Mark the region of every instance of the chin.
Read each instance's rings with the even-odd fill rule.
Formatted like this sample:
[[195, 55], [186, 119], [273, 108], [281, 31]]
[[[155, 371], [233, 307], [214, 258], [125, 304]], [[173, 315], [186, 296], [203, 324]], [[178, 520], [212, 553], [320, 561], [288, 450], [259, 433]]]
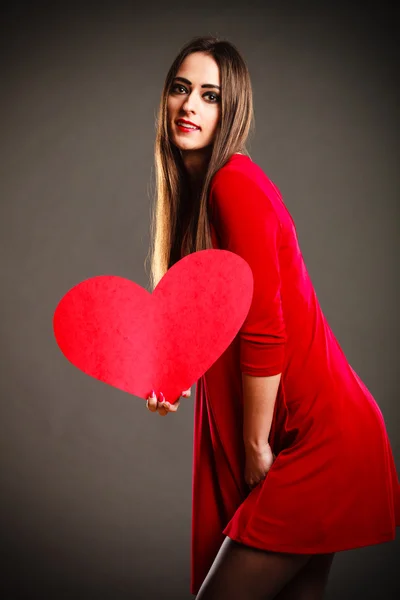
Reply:
[[173, 142], [175, 146], [181, 150], [204, 150], [210, 147], [213, 144], [210, 142], [203, 143], [197, 141], [197, 143], [191, 142], [188, 139], [185, 143], [179, 140], [173, 141]]

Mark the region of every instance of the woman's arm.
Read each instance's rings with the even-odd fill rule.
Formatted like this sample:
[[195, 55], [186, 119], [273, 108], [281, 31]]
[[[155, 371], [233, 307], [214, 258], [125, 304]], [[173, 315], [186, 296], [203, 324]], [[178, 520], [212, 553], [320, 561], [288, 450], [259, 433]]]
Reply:
[[268, 441], [272, 420], [277, 393], [281, 377], [281, 373], [275, 375], [263, 377], [257, 377], [242, 373], [243, 391], [243, 437], [245, 448], [251, 450], [260, 448]]
[[[269, 199], [265, 193], [251, 177], [239, 171], [222, 169], [217, 174], [216, 181], [211, 193], [212, 220], [222, 248], [234, 252], [246, 260], [252, 271], [254, 282], [253, 298], [248, 314], [239, 332], [240, 342], [240, 369], [243, 374], [260, 378], [269, 378], [283, 371], [285, 359], [286, 331], [281, 296], [281, 282], [279, 256], [279, 250], [281, 242], [281, 229], [279, 220]], [[265, 401], [266, 393], [260, 393], [260, 385], [271, 396], [274, 385], [272, 379], [270, 384], [253, 381], [250, 385], [246, 383], [246, 389], [253, 390], [261, 401]]]

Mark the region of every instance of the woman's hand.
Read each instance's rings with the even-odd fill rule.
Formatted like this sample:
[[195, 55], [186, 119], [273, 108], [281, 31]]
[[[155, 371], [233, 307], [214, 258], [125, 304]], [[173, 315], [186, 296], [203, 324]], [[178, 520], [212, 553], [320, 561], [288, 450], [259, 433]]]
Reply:
[[[165, 401], [164, 395], [160, 391], [160, 398], [158, 401], [156, 395], [153, 390], [152, 395], [148, 397], [146, 403], [146, 407], [152, 412], [158, 412], [161, 416], [165, 416], [170, 412], [177, 412], [180, 402], [179, 398], [173, 405]], [[191, 388], [182, 392], [181, 396], [188, 398], [191, 396]]]
[[252, 489], [262, 480], [264, 479], [276, 457], [273, 453], [268, 442], [263, 443], [257, 446], [258, 447], [247, 445], [245, 448], [245, 472], [244, 476], [246, 484]]

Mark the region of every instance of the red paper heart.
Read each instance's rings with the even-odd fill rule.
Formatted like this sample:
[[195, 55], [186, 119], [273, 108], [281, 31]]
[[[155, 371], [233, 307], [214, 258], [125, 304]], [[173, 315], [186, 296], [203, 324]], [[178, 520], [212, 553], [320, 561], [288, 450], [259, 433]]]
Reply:
[[226, 349], [236, 336], [248, 313], [253, 295], [253, 275], [248, 263], [238, 255], [226, 250], [210, 249], [189, 254], [172, 266], [151, 293], [131, 280], [111, 275], [93, 277], [74, 286], [59, 302], [53, 316], [53, 329], [59, 347], [69, 361], [85, 373], [108, 384], [142, 398], [147, 398], [153, 388], [157, 395], [162, 391], [167, 400], [173, 403], [180, 397], [182, 391], [194, 384]]

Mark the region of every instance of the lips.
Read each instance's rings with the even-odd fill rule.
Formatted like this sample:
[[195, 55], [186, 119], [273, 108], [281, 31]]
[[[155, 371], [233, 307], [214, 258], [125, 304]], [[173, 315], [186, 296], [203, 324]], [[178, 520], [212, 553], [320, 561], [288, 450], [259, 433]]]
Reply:
[[176, 121], [176, 124], [179, 125], [184, 126], [188, 125], [197, 128], [195, 129], [200, 129], [200, 127], [193, 123], [187, 120], [181, 119], [180, 119]]

